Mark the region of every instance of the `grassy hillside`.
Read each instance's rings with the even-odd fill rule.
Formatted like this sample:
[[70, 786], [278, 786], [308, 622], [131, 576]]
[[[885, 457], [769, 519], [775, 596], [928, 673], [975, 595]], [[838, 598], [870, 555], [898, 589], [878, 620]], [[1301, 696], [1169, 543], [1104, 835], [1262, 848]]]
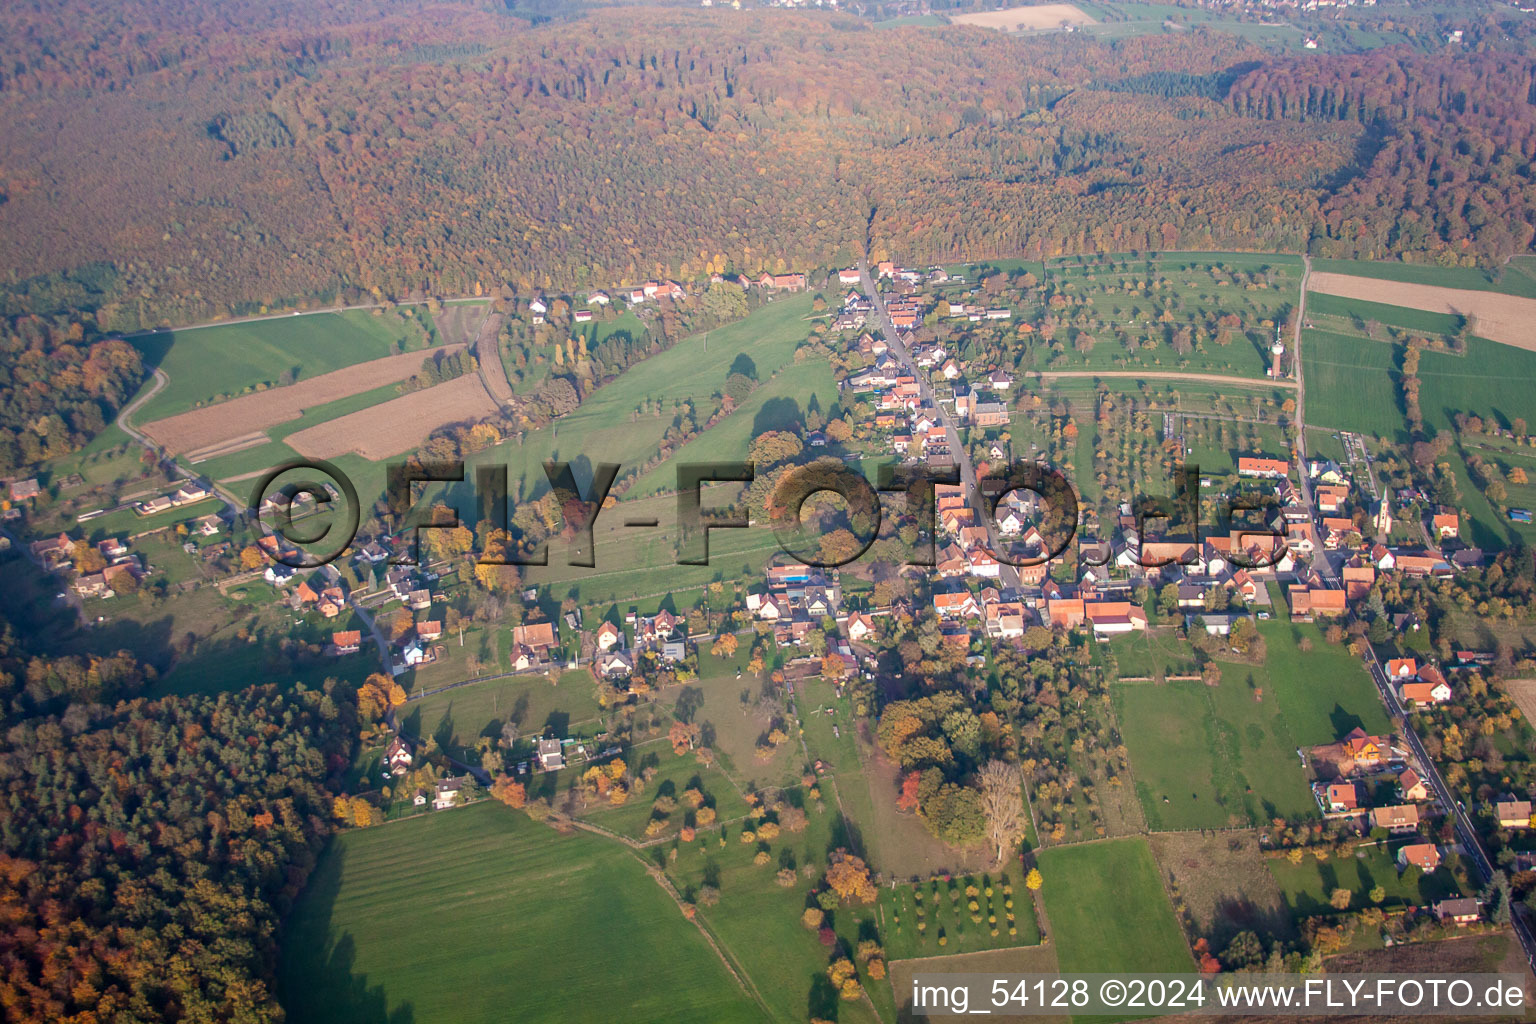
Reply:
[[311, 377], [361, 362], [390, 355], [393, 344], [401, 341], [407, 349], [424, 345], [426, 317], [404, 306], [399, 312], [374, 316], [365, 310], [297, 316], [142, 336], [133, 340], [147, 364], [166, 371], [171, 383], [136, 413], [136, 422], [145, 423], [185, 411], [216, 398], [237, 395], [260, 384], [276, 384], [285, 371], [295, 371], [300, 377]]

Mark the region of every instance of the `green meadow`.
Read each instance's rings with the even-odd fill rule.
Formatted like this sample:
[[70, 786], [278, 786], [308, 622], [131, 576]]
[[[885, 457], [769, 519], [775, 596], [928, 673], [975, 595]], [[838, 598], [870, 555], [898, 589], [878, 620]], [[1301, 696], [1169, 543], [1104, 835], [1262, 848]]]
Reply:
[[425, 311], [414, 312], [415, 307], [402, 307], [398, 312], [375, 315], [363, 310], [284, 317], [139, 336], [131, 339], [149, 366], [165, 370], [170, 383], [135, 414], [136, 422], [144, 423], [184, 412], [204, 402], [244, 393], [261, 384], [275, 385], [287, 370], [305, 379], [358, 363], [388, 356], [397, 343], [408, 349], [423, 347], [429, 319]]
[[771, 1019], [737, 983], [664, 889], [647, 876], [644, 863], [620, 844], [579, 831], [564, 835], [489, 801], [338, 836], [322, 858], [288, 923], [278, 981], [281, 1001], [294, 1024], [372, 1024], [384, 1020], [451, 1020], [459, 1024], [593, 1020], [661, 1020], [720, 1024]]

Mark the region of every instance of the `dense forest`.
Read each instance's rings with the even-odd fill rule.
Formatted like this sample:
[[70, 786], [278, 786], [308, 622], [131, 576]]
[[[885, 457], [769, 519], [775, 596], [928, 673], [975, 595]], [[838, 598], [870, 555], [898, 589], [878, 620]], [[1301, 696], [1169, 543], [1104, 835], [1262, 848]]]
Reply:
[[22, 316], [0, 325], [0, 475], [77, 450], [114, 418], [121, 405], [137, 391], [145, 374], [138, 351], [122, 340], [89, 340], [96, 332], [77, 321]]
[[4, 696], [5, 743], [0, 748], [0, 1002], [5, 1020], [18, 1022], [281, 1021], [271, 985], [279, 924], [333, 827], [329, 783], [350, 761], [357, 712], [353, 693], [257, 686], [236, 693], [146, 700], [137, 694], [151, 672], [136, 664], [128, 651], [100, 659], [43, 656], [0, 618], [0, 695]]
[[623, 6], [561, 24], [534, 23], [499, 5], [424, 5], [406, 0], [358, 0], [316, 8], [277, 1], [172, 8], [146, 0], [99, 9], [73, 1], [0, 11], [0, 120], [11, 158], [0, 166], [0, 234], [7, 238], [0, 313], [93, 310], [102, 328], [123, 329], [303, 302], [549, 288], [843, 264], [862, 248], [910, 262], [1154, 248], [1235, 248], [1492, 263], [1529, 246], [1536, 218], [1531, 177], [1536, 135], [1533, 58], [1517, 49], [1280, 57], [1207, 29], [1140, 38], [1012, 37], [976, 28], [875, 30], [853, 15]]

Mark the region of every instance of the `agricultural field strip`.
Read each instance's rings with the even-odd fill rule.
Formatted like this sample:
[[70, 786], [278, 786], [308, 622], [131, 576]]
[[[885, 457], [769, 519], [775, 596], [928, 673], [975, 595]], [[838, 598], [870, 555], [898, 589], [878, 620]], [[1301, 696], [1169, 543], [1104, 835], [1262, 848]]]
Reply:
[[478, 374], [467, 374], [452, 380], [297, 432], [285, 439], [290, 446], [307, 457], [328, 459], [349, 452], [377, 461], [402, 454], [420, 445], [435, 429], [451, 423], [475, 421], [495, 414], [499, 408]]
[[1323, 271], [1312, 274], [1308, 281], [1308, 289], [1322, 293], [1427, 311], [1476, 318], [1476, 334], [1490, 340], [1536, 352], [1536, 300], [1496, 292], [1467, 290], [1352, 276]]
[[[242, 396], [145, 424], [143, 432], [175, 454], [185, 453], [213, 447], [299, 417], [306, 409], [407, 378], [420, 369], [424, 355], [419, 351], [376, 359], [330, 372], [289, 385]], [[448, 353], [464, 347], [456, 345], [433, 350]]]
[[1083, 25], [1097, 25], [1097, 20], [1072, 4], [1049, 3], [1040, 5], [1015, 7], [999, 10], [953, 15], [949, 19], [952, 24], [983, 27], [1011, 31], [1056, 29], [1064, 24]]

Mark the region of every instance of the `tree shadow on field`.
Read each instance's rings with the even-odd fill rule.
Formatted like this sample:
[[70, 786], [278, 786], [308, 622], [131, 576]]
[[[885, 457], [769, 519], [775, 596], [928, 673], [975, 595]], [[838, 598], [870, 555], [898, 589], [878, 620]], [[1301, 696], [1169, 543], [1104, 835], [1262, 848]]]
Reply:
[[334, 840], [313, 874], [293, 914], [283, 950], [276, 994], [291, 1024], [415, 1024], [414, 1006], [406, 1001], [391, 1009], [383, 984], [370, 985], [367, 974], [355, 973], [356, 942], [351, 931], [333, 936], [333, 913], [343, 874], [345, 852]]
[[1341, 739], [1357, 728], [1363, 728], [1363, 721], [1357, 716], [1345, 710], [1341, 705], [1336, 704], [1330, 713], [1330, 721], [1334, 728], [1336, 737]]
[[770, 431], [798, 431], [804, 422], [799, 404], [795, 399], [786, 397], [777, 397], [765, 401], [754, 418], [753, 431], [754, 438]]
[[1264, 937], [1290, 940], [1296, 936], [1294, 924], [1289, 913], [1281, 906], [1273, 905], [1262, 908], [1247, 896], [1223, 897], [1216, 905], [1209, 937], [1213, 949], [1224, 949], [1239, 932], [1250, 931]]
[[845, 849], [856, 856], [865, 857], [865, 848], [859, 827], [839, 814], [834, 819], [832, 831], [827, 848], [829, 854], [839, 849]]
[[822, 974], [818, 974], [813, 977], [808, 997], [808, 1013], [811, 1020], [837, 1021], [840, 995], [829, 978]]

